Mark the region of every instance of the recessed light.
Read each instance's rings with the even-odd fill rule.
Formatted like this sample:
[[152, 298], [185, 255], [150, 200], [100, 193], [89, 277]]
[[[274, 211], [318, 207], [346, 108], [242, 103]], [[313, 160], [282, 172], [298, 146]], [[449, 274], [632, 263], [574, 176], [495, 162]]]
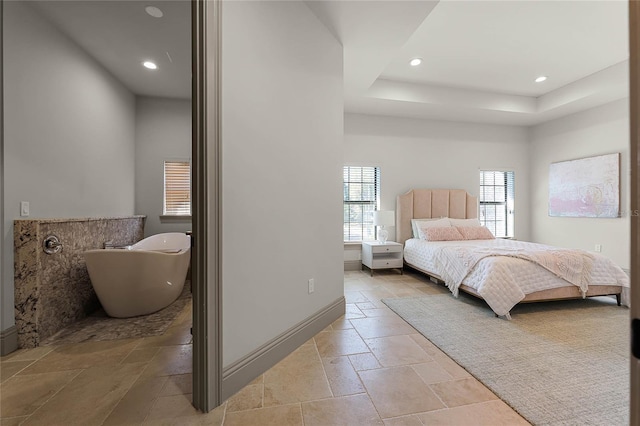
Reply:
[[149, 61], [145, 61], [144, 63], [143, 61], [143, 66], [147, 68], [148, 69], [153, 70], [157, 69], [157, 65], [153, 62]]
[[162, 10], [154, 6], [146, 6], [145, 9], [146, 13], [155, 18], [159, 18], [163, 17], [164, 14], [163, 14]]
[[410, 65], [413, 66], [417, 66], [421, 64], [422, 63], [422, 59], [420, 58], [413, 58], [412, 60], [411, 58]]
[[540, 76], [535, 79], [536, 84], [537, 83], [543, 82], [548, 78], [545, 76]]

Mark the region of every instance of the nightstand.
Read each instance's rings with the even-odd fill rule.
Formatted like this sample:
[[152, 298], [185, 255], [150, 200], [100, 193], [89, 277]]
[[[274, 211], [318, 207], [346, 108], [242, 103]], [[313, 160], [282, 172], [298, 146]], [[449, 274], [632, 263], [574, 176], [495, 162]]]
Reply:
[[384, 244], [376, 241], [366, 241], [362, 243], [362, 264], [370, 269], [372, 277], [373, 275], [373, 271], [378, 269], [400, 269], [400, 273], [403, 274], [403, 245], [399, 243], [388, 241]]

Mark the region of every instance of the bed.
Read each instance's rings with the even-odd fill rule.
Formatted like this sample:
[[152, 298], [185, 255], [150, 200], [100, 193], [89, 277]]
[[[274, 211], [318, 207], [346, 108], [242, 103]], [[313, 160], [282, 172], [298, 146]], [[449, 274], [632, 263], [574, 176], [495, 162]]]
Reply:
[[[600, 254], [506, 239], [474, 239], [485, 234], [488, 230], [468, 229], [480, 226], [477, 219], [478, 199], [463, 190], [455, 189], [415, 189], [398, 196], [396, 211], [396, 240], [404, 246], [404, 261], [406, 265], [427, 275], [435, 282], [443, 282], [455, 296], [462, 291], [483, 299], [498, 316], [510, 317], [510, 310], [518, 303], [614, 295], [618, 303], [627, 305], [629, 282], [627, 274], [610, 260]], [[448, 223], [453, 230], [445, 229]], [[421, 238], [414, 237], [414, 233], [419, 234]]]

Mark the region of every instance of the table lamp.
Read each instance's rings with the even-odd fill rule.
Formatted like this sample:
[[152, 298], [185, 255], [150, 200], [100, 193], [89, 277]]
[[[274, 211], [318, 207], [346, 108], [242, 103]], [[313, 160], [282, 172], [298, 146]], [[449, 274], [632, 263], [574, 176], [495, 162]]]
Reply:
[[388, 238], [388, 231], [384, 228], [387, 226], [393, 226], [395, 223], [395, 215], [394, 211], [373, 211], [373, 222], [374, 226], [380, 226], [381, 228], [378, 232], [378, 241], [385, 245]]

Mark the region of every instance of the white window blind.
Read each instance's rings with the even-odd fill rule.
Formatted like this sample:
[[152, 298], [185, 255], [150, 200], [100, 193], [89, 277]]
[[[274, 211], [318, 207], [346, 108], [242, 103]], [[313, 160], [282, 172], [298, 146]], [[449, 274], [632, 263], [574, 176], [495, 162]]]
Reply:
[[373, 224], [373, 213], [377, 208], [379, 200], [380, 184], [380, 175], [379, 168], [375, 167], [361, 166], [344, 166], [343, 170], [344, 210], [344, 241], [355, 241], [376, 240], [376, 228]]
[[163, 215], [191, 215], [191, 169], [189, 161], [164, 161], [164, 204]]
[[480, 214], [479, 218], [482, 224], [489, 228], [496, 237], [514, 237], [514, 201], [515, 197], [514, 190], [514, 171], [480, 171], [480, 190], [479, 194]]

